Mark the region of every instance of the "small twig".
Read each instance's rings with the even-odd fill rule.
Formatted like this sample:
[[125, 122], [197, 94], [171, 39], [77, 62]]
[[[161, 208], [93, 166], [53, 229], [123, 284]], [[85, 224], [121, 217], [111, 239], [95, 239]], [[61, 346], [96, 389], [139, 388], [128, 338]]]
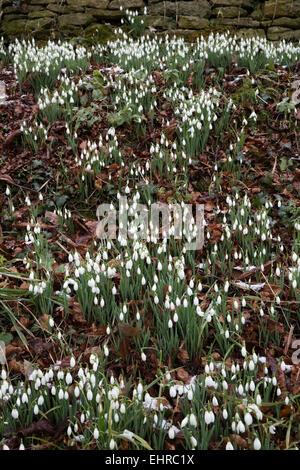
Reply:
[[274, 175], [277, 163], [277, 158], [278, 158], [276, 154], [275, 159], [275, 160], [271, 174]]
[[287, 342], [284, 349], [284, 355], [287, 355], [287, 353], [291, 343], [294, 330], [294, 326], [292, 325], [291, 325], [288, 337]]

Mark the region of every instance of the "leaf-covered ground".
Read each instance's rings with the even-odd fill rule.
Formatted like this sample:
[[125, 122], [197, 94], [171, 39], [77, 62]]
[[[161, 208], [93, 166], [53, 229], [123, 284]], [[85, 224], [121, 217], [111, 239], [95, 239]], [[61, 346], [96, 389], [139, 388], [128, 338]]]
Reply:
[[[0, 386], [0, 447], [7, 449], [201, 449], [296, 449], [299, 443], [300, 370], [299, 366], [300, 240], [300, 169], [299, 165], [300, 79], [300, 45], [285, 43], [272, 45], [261, 39], [238, 40], [224, 34], [189, 45], [178, 39], [120, 37], [114, 42], [91, 48], [65, 43], [38, 47], [33, 43], [0, 44], [0, 210], [0, 340], [5, 347]], [[164, 227], [157, 233], [148, 233], [146, 240], [135, 239], [138, 203], [150, 205], [161, 201], [170, 204], [204, 204], [204, 248], [186, 251], [187, 232], [181, 240], [164, 239]], [[129, 237], [108, 241], [98, 240], [96, 209], [101, 203], [113, 204], [117, 211], [120, 196], [127, 197]]]

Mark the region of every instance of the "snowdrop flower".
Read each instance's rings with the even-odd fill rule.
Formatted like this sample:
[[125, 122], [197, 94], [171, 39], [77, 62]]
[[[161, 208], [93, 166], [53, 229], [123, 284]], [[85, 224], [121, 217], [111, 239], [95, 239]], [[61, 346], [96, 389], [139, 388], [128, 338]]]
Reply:
[[190, 416], [189, 421], [191, 425], [192, 426], [196, 427], [197, 425], [197, 421], [196, 416], [192, 413]]
[[110, 450], [113, 450], [114, 449], [116, 444], [114, 440], [115, 439], [111, 439], [109, 446]]
[[255, 438], [253, 445], [254, 450], [260, 450], [261, 448], [261, 443], [259, 439], [257, 438]]
[[172, 441], [175, 437], [175, 431], [173, 426], [170, 426], [168, 433], [168, 436]]
[[71, 384], [73, 379], [72, 380], [72, 375], [68, 372], [65, 379], [67, 385], [70, 385]]
[[18, 419], [19, 415], [18, 410], [15, 408], [14, 408], [11, 413], [11, 414], [14, 419]]
[[224, 449], [229, 450], [234, 450], [234, 448], [231, 442], [229, 440], [226, 445], [226, 448]]
[[245, 422], [247, 426], [250, 426], [253, 422], [253, 420], [251, 414], [248, 412], [247, 412], [244, 417]]
[[73, 368], [75, 367], [76, 363], [75, 358], [72, 356], [70, 360], [70, 367]]
[[194, 436], [191, 436], [190, 439], [191, 443], [194, 449], [197, 445], [197, 441]]

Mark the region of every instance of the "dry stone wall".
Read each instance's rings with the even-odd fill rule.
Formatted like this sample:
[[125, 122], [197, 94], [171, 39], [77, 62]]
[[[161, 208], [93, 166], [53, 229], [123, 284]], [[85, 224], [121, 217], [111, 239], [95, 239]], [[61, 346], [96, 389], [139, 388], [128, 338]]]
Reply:
[[[0, 35], [11, 39], [15, 37], [32, 36], [45, 39], [59, 37], [63, 35], [84, 35], [104, 40], [108, 38], [110, 30], [105, 24], [114, 26], [120, 24], [126, 8], [142, 11], [146, 5], [147, 9], [146, 24], [150, 31], [169, 31], [184, 36], [188, 40], [193, 40], [201, 34], [207, 34], [211, 31], [218, 30], [238, 30], [241, 34], [248, 35], [257, 34], [266, 37], [271, 40], [290, 39], [300, 39], [300, 0], [187, 0], [183, 1], [171, 0], [166, 1], [156, 0], [0, 0]], [[119, 7], [124, 7], [122, 12]]]

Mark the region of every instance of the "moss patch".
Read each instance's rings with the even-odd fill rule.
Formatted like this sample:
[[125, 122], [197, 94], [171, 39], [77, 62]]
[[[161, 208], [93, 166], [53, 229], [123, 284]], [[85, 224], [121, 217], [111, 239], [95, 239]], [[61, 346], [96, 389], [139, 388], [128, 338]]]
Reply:
[[113, 38], [113, 33], [112, 28], [106, 25], [102, 24], [94, 24], [87, 27], [84, 32], [84, 38], [90, 43], [100, 43], [104, 44], [108, 41]]

